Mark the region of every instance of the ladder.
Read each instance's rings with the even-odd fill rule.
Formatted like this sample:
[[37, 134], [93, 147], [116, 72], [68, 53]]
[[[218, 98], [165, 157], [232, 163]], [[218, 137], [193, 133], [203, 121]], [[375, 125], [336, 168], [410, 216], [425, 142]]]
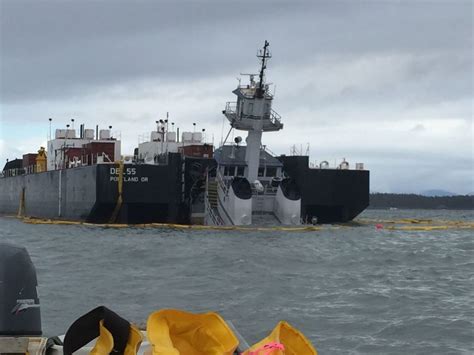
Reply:
[[208, 215], [213, 225], [223, 225], [225, 224], [219, 214], [218, 209], [218, 199], [217, 182], [207, 180], [207, 187], [205, 205], [206, 206], [205, 211], [206, 215]]
[[211, 208], [216, 209], [217, 209], [218, 204], [217, 199], [218, 199], [217, 182], [215, 181], [209, 181], [208, 184], [208, 197]]

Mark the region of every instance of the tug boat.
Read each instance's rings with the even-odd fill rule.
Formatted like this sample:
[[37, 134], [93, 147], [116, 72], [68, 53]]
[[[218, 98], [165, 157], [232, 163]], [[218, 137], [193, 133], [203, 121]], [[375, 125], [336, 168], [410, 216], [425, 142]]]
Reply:
[[[264, 46], [257, 56], [261, 62], [259, 74], [249, 74], [249, 84], [241, 85], [240, 79], [238, 87], [233, 91], [237, 98], [236, 102], [227, 102], [223, 113], [231, 126], [223, 145], [214, 152], [214, 158], [217, 164], [215, 170], [207, 173], [205, 197], [205, 223], [211, 225], [239, 225], [268, 224], [299, 225], [303, 223], [316, 223], [345, 222], [351, 220], [366, 208], [369, 202], [369, 172], [364, 169], [362, 163], [356, 164], [356, 170], [350, 170], [348, 162], [344, 160], [337, 168], [330, 169], [328, 162], [323, 162], [316, 168], [309, 168], [309, 156], [273, 156], [267, 148], [262, 145], [262, 135], [266, 132], [277, 132], [283, 129], [282, 118], [272, 107], [274, 97], [270, 91], [270, 85], [265, 83], [265, 71], [271, 55], [268, 49], [269, 44], [266, 40]], [[238, 135], [231, 144], [225, 144], [232, 130], [247, 132], [246, 145], [241, 144], [242, 138]]]

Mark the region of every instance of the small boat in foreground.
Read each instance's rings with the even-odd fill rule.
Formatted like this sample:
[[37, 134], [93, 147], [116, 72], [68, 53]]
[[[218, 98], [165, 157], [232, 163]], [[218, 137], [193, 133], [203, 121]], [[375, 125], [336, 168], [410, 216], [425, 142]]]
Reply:
[[64, 337], [46, 338], [42, 337], [39, 297], [36, 290], [37, 286], [36, 271], [25, 248], [0, 242], [0, 295], [2, 296], [0, 306], [0, 353], [38, 355], [83, 355], [87, 354], [100, 355], [134, 355], [138, 354], [159, 355], [277, 355], [289, 354], [316, 355], [316, 350], [301, 332], [285, 322], [280, 322], [268, 336], [254, 345], [249, 347], [231, 323], [226, 322], [219, 314], [212, 312], [197, 314], [171, 309], [165, 309], [150, 313], [145, 332], [102, 305], [81, 316], [69, 327]]

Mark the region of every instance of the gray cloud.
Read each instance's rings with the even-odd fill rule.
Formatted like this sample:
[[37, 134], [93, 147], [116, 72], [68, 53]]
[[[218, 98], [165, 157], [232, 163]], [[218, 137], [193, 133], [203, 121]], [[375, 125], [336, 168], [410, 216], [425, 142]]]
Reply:
[[[196, 78], [237, 72], [243, 68], [255, 69], [255, 63], [249, 55], [265, 39], [270, 39], [279, 64], [295, 67], [336, 55], [349, 57], [377, 53], [439, 53], [428, 60], [435, 62], [414, 61], [409, 73], [412, 77], [429, 75], [437, 67], [448, 75], [450, 71], [462, 71], [472, 62], [470, 52], [472, 44], [471, 18], [465, 13], [471, 5], [467, 3], [439, 3], [303, 2], [254, 2], [226, 3], [205, 1], [181, 3], [165, 2], [93, 2], [25, 2], [1, 1], [2, 94], [2, 101], [41, 99], [66, 95], [78, 95], [104, 86], [152, 77], [185, 82]], [[452, 67], [446, 68], [446, 60], [457, 60]], [[465, 90], [466, 79], [460, 83]], [[455, 58], [446, 54], [454, 52]]]
[[267, 39], [275, 57], [270, 61], [268, 76], [276, 85], [275, 109], [283, 116], [285, 128], [282, 133], [265, 135], [264, 141], [277, 153], [288, 153], [290, 144], [311, 142], [311, 156], [319, 160], [346, 157], [352, 161], [364, 161], [372, 171], [372, 188], [379, 191], [422, 190], [421, 184], [429, 181], [430, 187], [471, 192], [472, 159], [473, 35], [472, 2], [468, 1], [292, 1], [234, 2], [202, 1], [174, 2], [144, 1], [91, 1], [75, 2], [2, 0], [0, 4], [1, 61], [0, 66], [0, 160], [25, 150], [35, 150], [44, 139], [45, 118], [55, 116], [55, 122], [73, 117], [90, 125], [111, 124], [122, 132], [124, 151], [129, 152], [135, 145], [139, 134], [151, 129], [156, 116], [168, 111], [184, 128], [197, 121], [220, 141], [223, 105], [234, 98], [231, 93], [239, 73], [257, 71], [256, 49]]

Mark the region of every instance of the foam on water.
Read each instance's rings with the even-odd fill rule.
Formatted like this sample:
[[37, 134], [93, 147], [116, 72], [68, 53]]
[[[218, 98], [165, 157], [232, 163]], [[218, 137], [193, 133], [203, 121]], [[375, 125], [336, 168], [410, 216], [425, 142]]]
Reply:
[[[372, 225], [347, 228], [329, 228], [318, 231], [300, 233], [276, 231], [216, 231], [137, 228], [119, 229], [79, 226], [31, 225], [9, 218], [0, 218], [0, 240], [26, 246], [37, 268], [44, 334], [49, 335], [61, 334], [79, 316], [98, 305], [104, 304], [131, 321], [143, 322], [154, 309], [173, 307], [196, 312], [214, 310], [233, 322], [250, 343], [265, 336], [281, 319], [285, 319], [304, 332], [322, 354], [341, 353], [377, 354], [382, 353], [466, 353], [474, 351], [473, 239], [472, 230], [408, 231], [377, 229]], [[434, 218], [473, 221], [473, 212], [425, 211], [366, 211], [363, 217], [386, 219], [411, 218]]]

